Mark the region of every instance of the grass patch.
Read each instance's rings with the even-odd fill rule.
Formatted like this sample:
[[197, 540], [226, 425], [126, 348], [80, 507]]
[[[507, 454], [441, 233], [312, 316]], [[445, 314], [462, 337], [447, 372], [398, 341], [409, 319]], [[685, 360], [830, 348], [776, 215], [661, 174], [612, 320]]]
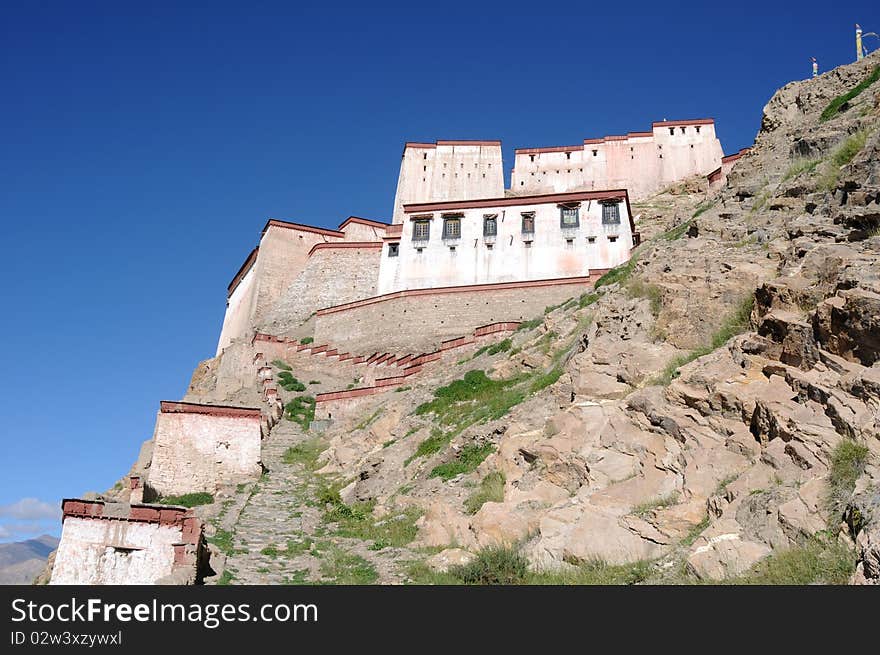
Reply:
[[655, 510], [671, 506], [677, 503], [679, 499], [679, 492], [673, 492], [668, 495], [652, 499], [636, 506], [631, 510], [631, 514], [641, 517], [647, 516]]
[[232, 555], [234, 550], [233, 541], [233, 532], [217, 527], [214, 536], [208, 538], [209, 543], [213, 544], [224, 553], [228, 555]]
[[486, 443], [481, 445], [475, 444], [469, 444], [463, 447], [456, 458], [451, 461], [437, 466], [430, 472], [429, 477], [439, 477], [446, 481], [458, 475], [473, 472], [495, 449], [494, 444]]
[[797, 177], [803, 174], [808, 174], [813, 172], [817, 166], [821, 163], [821, 159], [801, 159], [794, 162], [787, 170], [783, 176], [781, 181], [784, 182]]
[[831, 156], [825, 172], [822, 176], [819, 183], [820, 188], [826, 191], [832, 191], [837, 185], [841, 167], [849, 163], [864, 146], [867, 138], [868, 130], [862, 130], [850, 136], [841, 143], [833, 152]]
[[509, 409], [523, 400], [524, 394], [510, 388], [523, 380], [521, 376], [503, 380], [491, 380], [483, 370], [470, 370], [462, 378], [436, 390], [434, 399], [418, 406], [415, 413], [419, 415], [434, 413], [441, 425], [469, 425], [479, 421], [496, 419], [506, 414]]
[[838, 115], [838, 114], [848, 102], [858, 96], [880, 78], [880, 66], [876, 66], [869, 76], [847, 92], [836, 97], [829, 104], [823, 111], [820, 116], [820, 122], [828, 121]]
[[559, 380], [564, 371], [564, 369], [560, 366], [555, 366], [554, 368], [547, 372], [535, 376], [529, 387], [529, 392], [532, 394], [536, 393], [550, 386]]
[[313, 343], [314, 341], [313, 337], [306, 337], [300, 340], [300, 344], [305, 345], [307, 345]]
[[186, 494], [174, 496], [160, 497], [155, 502], [159, 504], [172, 505], [177, 505], [191, 508], [192, 507], [211, 504], [215, 501], [213, 495], [207, 492], [194, 492]]
[[464, 506], [468, 514], [474, 514], [487, 502], [503, 502], [505, 483], [505, 477], [503, 473], [499, 471], [495, 471], [486, 475], [481, 481], [478, 489], [465, 500]]
[[755, 585], [807, 585], [814, 584], [843, 585], [847, 583], [855, 567], [856, 557], [854, 553], [849, 547], [838, 542], [832, 537], [819, 534], [808, 540], [804, 544], [787, 549], [776, 551], [760, 562], [747, 574], [728, 580], [726, 584]]
[[430, 455], [440, 451], [448, 445], [455, 433], [453, 432], [444, 432], [438, 429], [434, 429], [429, 437], [420, 443], [413, 455], [405, 461], [404, 465], [407, 466], [412, 461], [417, 458]]
[[312, 438], [290, 447], [282, 454], [282, 461], [286, 464], [299, 464], [307, 470], [313, 471], [318, 468], [319, 457], [326, 447], [319, 438]]
[[235, 578], [232, 572], [227, 569], [222, 572], [215, 585], [222, 586], [226, 586], [230, 585]]
[[754, 292], [740, 301], [734, 312], [725, 319], [713, 335], [709, 343], [688, 353], [674, 358], [654, 380], [655, 384], [667, 385], [678, 376], [678, 372], [681, 367], [705, 355], [722, 346], [731, 338], [748, 330], [750, 317], [754, 304]]
[[396, 387], [395, 392], [401, 393], [402, 392], [408, 391], [412, 389], [412, 387], [408, 385], [404, 386]]
[[490, 346], [487, 351], [487, 354], [491, 356], [501, 352], [505, 352], [510, 350], [512, 346], [512, 342], [511, 338], [507, 338], [503, 340]]
[[279, 359], [277, 359], [272, 361], [272, 363], [275, 367], [285, 371], [291, 371], [292, 367], [285, 362]]
[[826, 492], [823, 502], [830, 527], [836, 526], [841, 519], [845, 508], [851, 497], [857, 481], [864, 472], [868, 459], [869, 451], [867, 447], [844, 437], [832, 452]]
[[636, 260], [636, 256], [631, 256], [629, 261], [612, 269], [603, 275], [595, 282], [594, 289], [599, 289], [600, 287], [610, 285], [618, 282], [623, 283], [629, 278], [635, 268]]
[[[676, 226], [659, 236], [666, 241], [674, 241], [683, 237], [693, 222], [692, 218]], [[706, 209], [702, 210], [698, 209], [694, 216], [695, 217], [699, 216]]]
[[[692, 215], [692, 219], [698, 218], [701, 215], [712, 208], [717, 204], [717, 201], [710, 201], [699, 204]], [[690, 221], [687, 222], [690, 223]]]
[[300, 392], [305, 390], [306, 386], [292, 375], [291, 371], [285, 370], [278, 373], [278, 381], [280, 386], [287, 391], [294, 392]]
[[540, 317], [525, 321], [520, 322], [515, 331], [528, 331], [536, 328], [543, 323], [543, 317]]
[[315, 399], [310, 396], [298, 396], [287, 403], [284, 408], [284, 417], [298, 424], [304, 431], [308, 431], [310, 424], [314, 420], [315, 408]]
[[357, 555], [346, 552], [335, 547], [328, 551], [322, 561], [320, 569], [321, 573], [326, 580], [335, 584], [346, 585], [364, 585], [373, 584], [378, 580], [378, 575], [374, 567], [365, 559]]
[[336, 524], [336, 534], [343, 537], [353, 538], [365, 541], [372, 541], [377, 550], [386, 547], [400, 547], [411, 543], [416, 537], [418, 530], [415, 523], [423, 512], [417, 508], [410, 508], [390, 514], [378, 520], [373, 516], [374, 501], [350, 504], [344, 503], [339, 496], [338, 488], [328, 487], [321, 494], [321, 500], [325, 501], [324, 520]]
[[523, 584], [526, 580], [529, 571], [527, 559], [520, 553], [518, 548], [511, 546], [495, 546], [482, 549], [470, 563], [463, 565], [450, 567], [449, 572], [453, 577], [459, 579], [463, 584], [476, 585], [498, 585]]
[[627, 293], [631, 298], [643, 298], [649, 300], [651, 313], [657, 318], [662, 308], [662, 290], [656, 285], [647, 283], [640, 278], [636, 278], [629, 281], [626, 287]]
[[316, 385], [321, 384], [321, 382], [317, 380], [310, 380], [309, 383], [311, 385]]
[[579, 309], [582, 309], [592, 304], [598, 300], [600, 296], [598, 294], [590, 292], [586, 292], [577, 298], [577, 304]]
[[383, 411], [381, 407], [375, 410], [372, 414], [368, 416], [354, 427], [354, 430], [362, 430], [366, 428], [370, 425], [380, 416]]
[[260, 552], [262, 555], [274, 558], [278, 556], [279, 552], [276, 546], [270, 543], [270, 544], [263, 548]]

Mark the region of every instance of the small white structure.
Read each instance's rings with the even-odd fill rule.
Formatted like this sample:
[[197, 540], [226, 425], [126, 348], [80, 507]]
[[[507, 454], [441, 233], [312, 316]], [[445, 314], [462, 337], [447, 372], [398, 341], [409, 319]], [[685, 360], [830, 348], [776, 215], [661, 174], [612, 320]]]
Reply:
[[209, 405], [181, 402], [161, 401], [155, 429], [153, 452], [147, 483], [149, 490], [161, 496], [179, 495], [196, 492], [213, 492], [221, 485], [240, 483], [258, 478], [262, 472], [261, 455], [261, 414], [260, 409]]
[[628, 260], [634, 243], [635, 232], [626, 189], [611, 190], [404, 205], [404, 220], [399, 235], [386, 236], [380, 265], [378, 291], [379, 295], [402, 290], [552, 279], [586, 276], [597, 270], [607, 270]]
[[61, 540], [55, 557], [50, 584], [103, 585], [135, 584], [140, 585], [163, 583], [178, 584], [191, 584], [198, 581], [200, 563], [206, 554], [201, 522], [187, 508], [113, 503], [66, 498], [62, 503], [63, 521]]

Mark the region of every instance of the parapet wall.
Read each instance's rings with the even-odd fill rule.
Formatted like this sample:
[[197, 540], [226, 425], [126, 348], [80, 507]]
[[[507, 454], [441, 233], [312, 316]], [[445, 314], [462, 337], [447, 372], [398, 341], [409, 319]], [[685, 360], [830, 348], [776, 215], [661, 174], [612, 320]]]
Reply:
[[315, 318], [315, 343], [332, 343], [335, 347], [355, 353], [382, 352], [421, 353], [437, 350], [443, 340], [459, 336], [480, 326], [496, 322], [529, 320], [542, 314], [545, 307], [559, 303], [586, 291], [604, 271], [592, 271], [590, 276], [511, 283], [490, 284], [401, 291], [318, 311]]
[[147, 485], [148, 490], [161, 496], [178, 495], [202, 491], [213, 492], [222, 485], [234, 484], [258, 478], [262, 472], [261, 457], [261, 414], [260, 409], [206, 405], [192, 403], [161, 401], [155, 428], [153, 454]]
[[185, 508], [141, 505], [67, 499], [62, 502], [63, 516], [62, 536], [55, 558], [50, 584], [112, 585], [125, 584], [155, 584], [159, 583], [192, 584], [198, 580], [200, 562], [205, 555], [201, 521]]
[[311, 249], [309, 258], [301, 274], [285, 291], [260, 325], [261, 330], [274, 334], [283, 334], [303, 322], [318, 309], [350, 302], [375, 295], [379, 273], [380, 257], [383, 244], [379, 241], [366, 242], [348, 242], [317, 244]]

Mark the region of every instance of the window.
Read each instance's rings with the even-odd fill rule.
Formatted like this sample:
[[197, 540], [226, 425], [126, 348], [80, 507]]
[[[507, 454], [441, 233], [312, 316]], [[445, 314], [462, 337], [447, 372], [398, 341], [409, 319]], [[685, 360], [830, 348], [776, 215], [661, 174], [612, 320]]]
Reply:
[[493, 244], [491, 243], [487, 243], [486, 246], [487, 250], [492, 250], [493, 248]]
[[614, 236], [609, 236], [608, 238], [609, 242], [613, 243], [617, 241], [618, 237], [616, 235]]
[[388, 246], [388, 257], [399, 257], [399, 243], [390, 243]]
[[430, 234], [430, 219], [417, 219], [413, 221], [413, 241], [425, 241], [429, 240]]
[[579, 226], [579, 207], [575, 206], [560, 206], [560, 227], [565, 228], [573, 228]]
[[444, 217], [443, 228], [443, 239], [459, 239], [461, 236], [461, 216], [450, 216], [448, 217]]
[[569, 161], [571, 157], [571, 152], [566, 152], [566, 157]]
[[672, 136], [674, 136], [674, 129], [675, 128], [671, 127], [669, 129], [669, 134]]
[[619, 203], [604, 203], [602, 206], [602, 220], [603, 224], [619, 224], [620, 222]]
[[588, 244], [594, 244], [596, 241], [596, 237], [595, 236], [591, 236], [587, 237]]
[[525, 235], [533, 235], [535, 231], [535, 212], [527, 212], [522, 214], [522, 233]]
[[483, 225], [483, 233], [484, 237], [493, 237], [497, 235], [497, 214], [490, 215], [485, 215]]
[[685, 134], [686, 130], [686, 129], [683, 125], [680, 129], [682, 134]]
[[574, 243], [574, 239], [568, 238], [570, 239], [566, 239], [566, 247], [573, 247]]
[[695, 130], [698, 135], [700, 132], [700, 126], [695, 126]]
[[534, 162], [535, 158], [535, 156], [536, 155], [532, 154], [530, 156], [530, 161], [533, 162]]
[[449, 249], [449, 251], [454, 253], [456, 251], [456, 247], [454, 246], [450, 246]]
[[592, 156], [596, 157], [598, 151], [595, 149], [593, 149], [592, 152]]

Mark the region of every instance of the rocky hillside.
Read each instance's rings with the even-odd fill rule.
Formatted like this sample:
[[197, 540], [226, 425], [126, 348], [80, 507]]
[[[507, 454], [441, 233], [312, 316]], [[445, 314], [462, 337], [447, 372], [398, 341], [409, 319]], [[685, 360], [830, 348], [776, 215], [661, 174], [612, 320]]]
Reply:
[[[592, 291], [547, 311], [501, 342], [466, 352], [391, 392], [372, 397], [359, 411], [318, 432], [289, 419], [276, 426], [265, 443], [263, 480], [230, 490], [199, 510], [209, 523], [216, 583], [314, 582], [361, 583], [453, 582], [748, 583], [877, 583], [880, 579], [880, 267], [880, 85], [875, 74], [880, 54], [779, 90], [767, 104], [753, 149], [737, 163], [722, 190], [710, 196], [699, 179], [634, 205], [644, 241], [628, 264], [606, 274]], [[240, 377], [248, 356], [231, 349], [222, 361], [207, 362], [194, 377], [191, 399], [235, 401], [258, 396], [257, 381]], [[289, 361], [297, 378], [337, 386], [332, 369], [300, 371]]]

